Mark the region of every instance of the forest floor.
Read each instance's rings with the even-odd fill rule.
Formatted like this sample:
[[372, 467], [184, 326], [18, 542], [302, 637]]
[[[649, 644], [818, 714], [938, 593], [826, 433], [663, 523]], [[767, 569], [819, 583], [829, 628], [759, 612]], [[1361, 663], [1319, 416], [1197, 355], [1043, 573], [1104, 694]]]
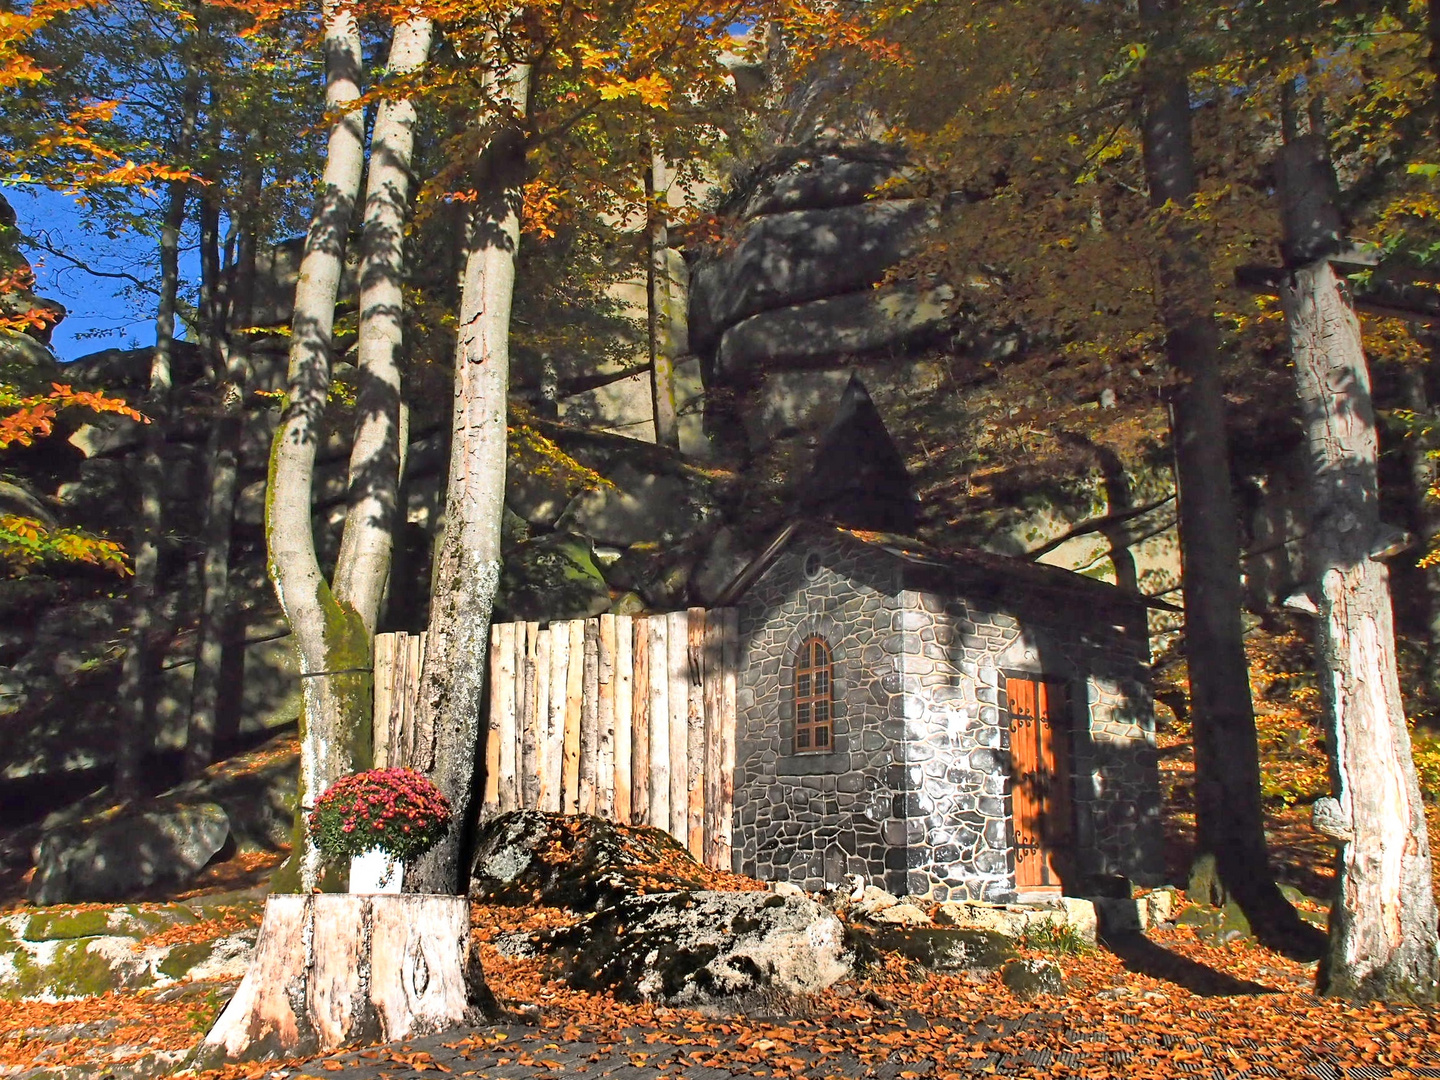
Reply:
[[[1313, 994], [1316, 967], [1243, 939], [1215, 945], [1186, 925], [1127, 937], [1076, 954], [1022, 953], [1056, 961], [1064, 972], [1066, 994], [1027, 1001], [1014, 996], [999, 979], [931, 974], [898, 960], [808, 999], [777, 1000], [737, 1015], [621, 1003], [610, 995], [572, 991], [542, 960], [507, 958], [490, 944], [501, 933], [555, 925], [574, 917], [557, 909], [474, 907], [473, 924], [488, 982], [514, 1021], [308, 1060], [234, 1066], [199, 1080], [295, 1080], [299, 1077], [404, 1080], [430, 1074], [518, 1079], [725, 1080], [733, 1076], [950, 1080], [963, 1077], [1192, 1078], [1288, 1077], [1327, 1080], [1440, 1077], [1440, 1008], [1351, 1004]], [[67, 1080], [169, 1076], [217, 1015], [235, 984], [216, 982], [58, 1002], [0, 1003], [0, 1079]], [[1333, 886], [1333, 849], [1308, 824], [1309, 802], [1328, 787], [1309, 680], [1300, 675], [1303, 643], [1275, 636], [1260, 638], [1252, 655], [1269, 829], [1277, 876], [1310, 897], [1328, 897]], [[1193, 832], [1193, 761], [1186, 724], [1167, 716], [1159, 735], [1169, 871], [1181, 883]], [[243, 856], [212, 866], [185, 890], [145, 897], [159, 902], [262, 887], [281, 856]], [[209, 921], [165, 930], [166, 939], [207, 940], [256, 922], [254, 904]], [[23, 879], [0, 881], [0, 911], [22, 904]], [[1430, 749], [1417, 743], [1417, 760], [1424, 774]], [[1440, 839], [1440, 816], [1431, 809], [1430, 836]]]
[[[234, 1066], [201, 1080], [293, 1080], [297, 1077], [406, 1080], [428, 1074], [534, 1080], [611, 1077], [620, 1080], [724, 1080], [732, 1076], [953, 1080], [960, 1077], [1125, 1077], [1129, 1080], [1189, 1077], [1440, 1078], [1440, 1012], [1432, 1008], [1357, 1006], [1313, 995], [1314, 965], [1300, 963], [1247, 941], [1206, 945], [1188, 928], [1156, 931], [1082, 953], [1057, 957], [1067, 983], [1066, 995], [1021, 1001], [994, 977], [979, 979], [925, 973], [899, 961], [812, 998], [773, 1002], [738, 1016], [622, 1003], [609, 995], [575, 992], [546, 971], [543, 961], [504, 958], [489, 943], [498, 933], [564, 922], [559, 910], [476, 908], [473, 917], [487, 978], [505, 1008], [530, 1012], [526, 1022], [509, 1022], [303, 1061]], [[172, 1075], [152, 1068], [158, 1054], [170, 1061], [194, 1044], [223, 1003], [226, 986], [123, 994], [62, 1003], [0, 1004], [0, 1073], [36, 1080], [45, 1077]]]

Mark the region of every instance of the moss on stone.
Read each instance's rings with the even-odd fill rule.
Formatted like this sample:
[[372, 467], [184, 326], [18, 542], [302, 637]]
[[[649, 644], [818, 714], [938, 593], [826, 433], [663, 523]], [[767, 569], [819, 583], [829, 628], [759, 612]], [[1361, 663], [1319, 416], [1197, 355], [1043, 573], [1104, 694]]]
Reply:
[[24, 940], [34, 942], [72, 939], [99, 936], [108, 933], [110, 909], [91, 909], [80, 911], [45, 911], [31, 915], [22, 936]]
[[214, 952], [214, 942], [195, 942], [177, 945], [171, 948], [165, 957], [157, 966], [160, 973], [172, 979], [181, 979], [189, 972], [210, 959]]
[[172, 926], [190, 924], [200, 920], [190, 908], [180, 904], [170, 904], [158, 907], [142, 907], [138, 905], [123, 905], [100, 909], [73, 910], [64, 908], [31, 914], [22, 936], [24, 940], [34, 942], [64, 940], [101, 936], [119, 936], [140, 939]]
[[42, 962], [26, 950], [18, 949], [8, 953], [17, 976], [0, 990], [0, 997], [9, 1000], [47, 996], [64, 998], [97, 996], [119, 988], [135, 989], [153, 984], [154, 976], [146, 969], [127, 974], [100, 952], [92, 948], [93, 938], [58, 941], [48, 961]]

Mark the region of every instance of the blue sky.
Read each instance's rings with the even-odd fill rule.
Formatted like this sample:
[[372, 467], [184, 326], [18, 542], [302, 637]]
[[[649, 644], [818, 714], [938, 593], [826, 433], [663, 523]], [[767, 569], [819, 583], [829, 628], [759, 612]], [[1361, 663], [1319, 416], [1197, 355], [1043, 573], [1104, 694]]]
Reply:
[[[64, 304], [69, 312], [52, 335], [52, 346], [61, 360], [71, 360], [102, 349], [150, 346], [154, 341], [154, 295], [138, 290], [130, 280], [92, 275], [63, 259], [38, 249], [25, 251], [37, 275], [36, 293]], [[3, 193], [16, 212], [22, 233], [47, 236], [52, 246], [73, 256], [95, 269], [108, 273], [132, 274], [146, 280], [152, 271], [154, 240], [133, 231], [119, 231], [112, 237], [87, 227], [74, 199], [58, 192], [28, 187], [7, 187]], [[182, 276], [194, 281], [197, 260], [193, 250], [182, 255]]]

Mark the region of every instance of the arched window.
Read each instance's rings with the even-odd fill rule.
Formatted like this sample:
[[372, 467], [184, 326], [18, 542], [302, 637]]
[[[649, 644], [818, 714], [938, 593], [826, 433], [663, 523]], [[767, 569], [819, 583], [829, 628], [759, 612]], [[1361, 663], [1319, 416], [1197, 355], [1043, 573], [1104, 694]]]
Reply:
[[811, 636], [800, 645], [795, 675], [794, 694], [795, 736], [794, 746], [796, 752], [830, 752], [832, 747], [833, 689], [831, 649], [821, 637]]

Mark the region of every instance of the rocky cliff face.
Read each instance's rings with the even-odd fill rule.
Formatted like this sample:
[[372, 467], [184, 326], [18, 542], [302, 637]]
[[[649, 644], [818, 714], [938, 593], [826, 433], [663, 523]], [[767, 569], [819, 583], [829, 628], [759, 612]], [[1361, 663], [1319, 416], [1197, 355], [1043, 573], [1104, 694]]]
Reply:
[[[906, 194], [907, 162], [893, 146], [828, 136], [781, 149], [733, 184], [721, 209], [731, 223], [727, 240], [711, 249], [672, 254], [676, 323], [669, 336], [690, 351], [677, 360], [682, 453], [654, 446], [647, 372], [620, 347], [602, 363], [579, 357], [517, 357], [506, 523], [508, 554], [500, 616], [541, 620], [709, 603], [797, 508], [816, 509], [806, 479], [816, 475], [817, 457], [859, 461], [821, 443], [854, 373], [895, 444], [879, 476], [903, 461], [919, 499], [918, 530], [933, 543], [977, 545], [1017, 556], [1045, 548], [1044, 560], [1176, 600], [1179, 569], [1164, 413], [1157, 400], [1070, 400], [1056, 422], [1053, 357], [1012, 328], [982, 325], [948, 286], [925, 282], [887, 283], [887, 274], [921, 247], [944, 215], [964, 212]], [[124, 583], [83, 570], [0, 584], [0, 781], [101, 766], [110, 758], [110, 699], [128, 623]], [[249, 400], [233, 558], [239, 584], [225, 694], [232, 734], [293, 720], [296, 688], [290, 650], [263, 570], [264, 467], [276, 418], [273, 397]], [[166, 446], [165, 648], [156, 747], [179, 747], [188, 706], [198, 600], [196, 572], [207, 437], [216, 393], [192, 348], [178, 352], [178, 413]], [[109, 417], [73, 420], [33, 452], [6, 457], [16, 495], [66, 523], [122, 535], [134, 512], [138, 425]], [[407, 463], [404, 524], [383, 628], [417, 630], [426, 621], [430, 549], [441, 515], [447, 435], [434, 420], [415, 425]], [[1245, 526], [1254, 555], [1247, 569], [1255, 601], [1270, 602], [1297, 581], [1295, 483], [1282, 453], [1278, 465], [1256, 468]], [[148, 367], [147, 351], [105, 351], [61, 367], [33, 336], [3, 355], [35, 376], [139, 397]], [[322, 558], [333, 557], [344, 510], [348, 440], [341, 422], [321, 447], [315, 506]], [[261, 305], [279, 322], [293, 292], [294, 253], [282, 246], [269, 261]], [[283, 385], [284, 347], [280, 338], [261, 346], [253, 386], [274, 390]]]

